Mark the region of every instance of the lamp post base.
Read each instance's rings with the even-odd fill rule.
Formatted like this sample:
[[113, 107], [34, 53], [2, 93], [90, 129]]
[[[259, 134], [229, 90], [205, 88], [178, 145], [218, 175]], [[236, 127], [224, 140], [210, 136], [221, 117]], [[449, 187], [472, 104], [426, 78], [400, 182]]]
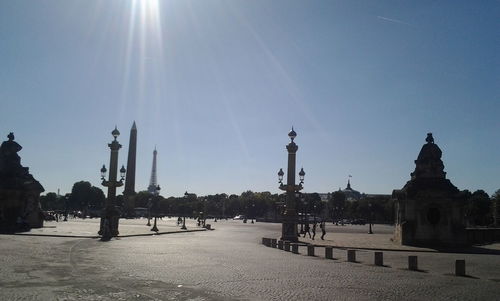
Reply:
[[286, 241], [294, 242], [298, 242], [297, 221], [297, 217], [295, 213], [296, 212], [286, 211], [283, 217], [282, 228], [282, 233], [281, 240]]
[[117, 237], [119, 234], [118, 228], [119, 222], [120, 212], [115, 208], [106, 208], [104, 212], [103, 216], [101, 216], [100, 225], [100, 230], [98, 231], [98, 235], [101, 235], [103, 239], [101, 240], [108, 240], [112, 237]]

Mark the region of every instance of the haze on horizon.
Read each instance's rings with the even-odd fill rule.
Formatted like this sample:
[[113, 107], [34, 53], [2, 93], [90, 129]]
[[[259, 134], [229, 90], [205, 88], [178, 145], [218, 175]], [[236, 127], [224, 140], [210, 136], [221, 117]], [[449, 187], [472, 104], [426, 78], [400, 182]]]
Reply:
[[305, 192], [330, 192], [345, 186], [349, 174], [354, 188], [362, 192], [388, 194], [406, 184], [427, 133], [431, 132], [442, 151], [447, 177], [460, 189], [482, 189], [491, 194], [499, 188], [500, 71], [499, 50], [500, 5], [499, 1], [376, 1], [366, 1], [230, 0], [184, 1], [180, 0], [36, 1], [0, 1], [0, 102], [2, 110], [0, 133], [3, 141], [11, 130], [22, 147], [21, 161], [49, 192], [70, 192], [74, 181], [86, 180], [101, 188], [99, 168], [109, 164], [110, 133], [116, 124], [121, 133], [120, 166], [127, 161], [129, 131], [135, 119], [138, 129], [136, 191], [145, 190], [148, 184], [154, 146], [158, 148], [158, 178], [162, 196], [180, 196], [186, 191], [199, 194], [240, 193], [247, 190], [278, 192], [277, 171], [286, 167], [288, 132], [293, 124], [298, 135], [297, 167], [306, 169]]

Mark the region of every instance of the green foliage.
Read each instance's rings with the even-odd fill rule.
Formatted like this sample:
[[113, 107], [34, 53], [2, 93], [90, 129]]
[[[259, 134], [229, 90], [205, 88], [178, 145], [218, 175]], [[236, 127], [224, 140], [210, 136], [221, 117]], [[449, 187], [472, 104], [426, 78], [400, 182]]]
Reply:
[[330, 194], [329, 195], [327, 206], [328, 206], [328, 211], [333, 221], [334, 220], [339, 220], [343, 218], [348, 210], [349, 209], [350, 209], [346, 201], [346, 196], [343, 192], [339, 190], [334, 192]]
[[467, 219], [470, 224], [476, 226], [486, 226], [492, 224], [493, 220], [491, 209], [492, 209], [492, 201], [486, 192], [482, 190], [478, 190], [473, 193], [468, 195], [466, 213]]
[[45, 195], [40, 197], [40, 202], [42, 210], [51, 210], [49, 211], [56, 210], [64, 210], [65, 205], [64, 202], [64, 196], [59, 196], [55, 193], [54, 192], [50, 192]]

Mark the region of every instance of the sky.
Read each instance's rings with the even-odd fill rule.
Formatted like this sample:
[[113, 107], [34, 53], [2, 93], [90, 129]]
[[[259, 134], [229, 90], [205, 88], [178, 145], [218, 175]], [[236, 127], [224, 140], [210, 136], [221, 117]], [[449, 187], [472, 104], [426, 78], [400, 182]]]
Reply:
[[220, 193], [240, 193], [247, 190], [278, 192], [277, 170], [287, 167], [288, 130], [293, 126], [297, 134], [297, 167], [306, 170], [304, 191], [326, 193], [345, 187], [349, 174], [354, 189], [367, 193], [389, 194], [407, 182], [427, 133], [432, 131], [436, 143], [442, 150], [447, 178], [460, 189], [483, 190], [490, 194], [500, 188], [500, 1], [395, 1], [197, 0], [43, 0], [0, 0], [0, 133], [2, 142], [11, 130], [22, 147], [21, 161], [48, 192], [70, 193], [73, 183], [85, 180], [100, 188], [100, 169], [103, 163], [109, 167], [111, 132], [116, 125], [121, 133], [118, 139], [123, 146], [119, 154], [119, 164], [126, 164], [130, 128], [135, 120], [138, 130], [136, 191], [145, 190], [149, 183], [154, 147], [158, 150], [157, 176], [162, 196], [181, 196], [186, 191], [200, 195]]

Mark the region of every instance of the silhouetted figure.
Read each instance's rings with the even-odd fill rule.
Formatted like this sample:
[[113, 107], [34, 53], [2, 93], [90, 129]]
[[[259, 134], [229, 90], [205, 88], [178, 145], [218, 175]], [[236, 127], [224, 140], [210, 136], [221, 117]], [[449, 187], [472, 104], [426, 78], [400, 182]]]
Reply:
[[310, 231], [310, 227], [309, 223], [305, 223], [304, 235], [303, 237], [305, 238], [307, 233], [308, 234], [309, 234], [310, 239], [312, 237]]
[[313, 235], [312, 236], [312, 240], [313, 240], [315, 239], [317, 224], [318, 223], [314, 222], [312, 227], [312, 231]]
[[320, 227], [322, 231], [321, 239], [324, 240], [324, 236], [326, 235], [326, 225], [324, 221], [323, 220], [320, 224]]

